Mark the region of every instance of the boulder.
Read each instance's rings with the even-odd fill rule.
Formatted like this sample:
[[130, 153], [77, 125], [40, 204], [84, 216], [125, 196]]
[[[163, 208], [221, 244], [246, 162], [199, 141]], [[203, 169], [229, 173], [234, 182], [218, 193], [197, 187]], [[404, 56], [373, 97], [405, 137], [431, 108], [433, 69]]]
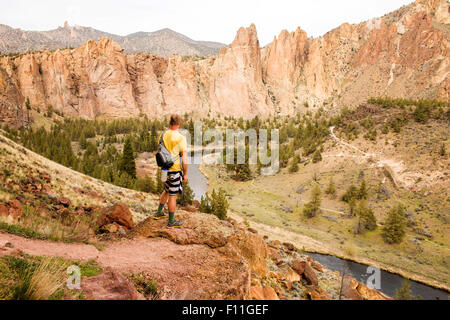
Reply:
[[323, 266], [315, 261], [312, 261], [311, 264], [311, 266], [315, 269], [320, 272], [323, 272]]
[[287, 213], [293, 213], [293, 209], [292, 208], [288, 206], [284, 206], [283, 209], [284, 212]]
[[[17, 200], [10, 200], [8, 203], [8, 216], [13, 220], [11, 221], [16, 222], [21, 218], [23, 211], [21, 202]], [[2, 210], [4, 211], [4, 207]]]
[[279, 300], [279, 298], [276, 292], [273, 288], [269, 286], [265, 286], [263, 287], [260, 285], [256, 286], [252, 286], [250, 289], [250, 299], [253, 300]]
[[192, 204], [195, 208], [199, 209], [200, 207], [200, 202], [198, 200], [194, 200]]
[[392, 298], [376, 290], [368, 288], [367, 286], [361, 283], [360, 282], [357, 288], [356, 288], [359, 294], [366, 300], [393, 300]]
[[359, 285], [358, 281], [352, 277], [346, 276], [345, 275], [342, 284], [341, 293], [343, 297], [344, 297], [351, 300], [364, 300], [363, 296], [359, 293], [357, 289]]
[[111, 223], [116, 223], [124, 227], [128, 230], [131, 230], [134, 226], [132, 214], [128, 206], [122, 203], [120, 203], [112, 206], [101, 209], [101, 213], [100, 217], [97, 222], [100, 228]]
[[291, 282], [298, 282], [301, 280], [301, 276], [290, 267], [288, 266], [283, 266], [283, 267], [279, 269], [278, 273], [281, 280], [283, 280]]
[[283, 245], [288, 251], [295, 251], [295, 246], [291, 243], [287, 242], [284, 242]]
[[292, 269], [305, 278], [310, 285], [317, 286], [318, 284], [318, 279], [316, 274], [313, 269], [309, 264], [308, 262], [304, 261], [297, 261], [299, 260], [292, 262]]
[[331, 299], [326, 291], [320, 288], [311, 286], [307, 286], [305, 289], [305, 291], [312, 301], [313, 300], [331, 300]]
[[8, 207], [2, 204], [0, 204], [0, 217], [8, 217], [9, 213]]
[[59, 204], [60, 204], [67, 208], [69, 207], [71, 203], [70, 199], [66, 198], [67, 197], [63, 197], [58, 199]]

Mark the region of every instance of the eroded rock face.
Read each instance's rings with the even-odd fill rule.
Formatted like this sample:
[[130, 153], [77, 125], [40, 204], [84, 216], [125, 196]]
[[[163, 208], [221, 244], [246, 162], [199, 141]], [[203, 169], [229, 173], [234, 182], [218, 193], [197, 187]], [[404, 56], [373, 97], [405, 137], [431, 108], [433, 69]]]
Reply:
[[198, 59], [173, 55], [166, 59], [149, 54], [124, 54], [119, 44], [108, 39], [92, 40], [77, 48], [52, 52], [45, 50], [12, 57], [0, 56], [0, 121], [25, 123], [28, 115], [23, 105], [28, 98], [33, 109], [46, 110], [49, 106], [69, 116], [96, 117], [134, 117], [143, 114], [153, 117], [174, 113], [222, 114], [250, 118], [256, 115], [265, 116], [279, 113], [288, 114], [311, 107], [332, 109], [338, 106], [360, 103], [372, 96], [383, 96], [448, 99], [450, 64], [448, 39], [449, 5], [445, 0], [418, 0], [414, 3], [383, 17], [356, 25], [344, 24], [319, 38], [308, 38], [306, 33], [299, 28], [291, 33], [284, 30], [271, 44], [261, 50], [255, 25], [239, 29], [233, 43], [221, 50], [219, 54], [203, 59]]

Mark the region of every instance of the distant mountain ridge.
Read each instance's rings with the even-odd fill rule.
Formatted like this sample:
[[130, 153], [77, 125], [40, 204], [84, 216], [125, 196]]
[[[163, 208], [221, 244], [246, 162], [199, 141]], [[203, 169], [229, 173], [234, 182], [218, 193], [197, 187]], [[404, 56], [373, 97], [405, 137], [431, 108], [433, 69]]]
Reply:
[[97, 40], [100, 38], [108, 38], [119, 43], [124, 49], [125, 53], [151, 53], [160, 56], [166, 57], [174, 53], [184, 56], [209, 56], [219, 53], [217, 52], [226, 45], [218, 42], [200, 41], [196, 41], [172, 30], [167, 28], [152, 32], [138, 32], [130, 34], [126, 36], [121, 36], [101, 31], [90, 27], [71, 26], [66, 21], [63, 27], [47, 31], [27, 31], [0, 24], [0, 53], [6, 54], [10, 53], [25, 52], [31, 50], [51, 49], [52, 50], [80, 46], [88, 40]]

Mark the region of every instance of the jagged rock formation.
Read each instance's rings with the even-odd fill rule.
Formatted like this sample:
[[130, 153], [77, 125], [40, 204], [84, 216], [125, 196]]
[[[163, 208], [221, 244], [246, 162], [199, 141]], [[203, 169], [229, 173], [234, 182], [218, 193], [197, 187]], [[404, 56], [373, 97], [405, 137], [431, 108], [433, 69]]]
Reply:
[[41, 50], [46, 49], [53, 50], [79, 46], [89, 40], [97, 40], [100, 38], [105, 37], [117, 42], [124, 48], [126, 53], [150, 53], [166, 57], [171, 54], [175, 53], [185, 56], [209, 56], [218, 53], [221, 48], [226, 46], [222, 43], [203, 41], [195, 41], [181, 34], [167, 28], [152, 32], [138, 32], [125, 36], [121, 36], [105, 32], [88, 27], [76, 26], [70, 26], [66, 21], [63, 27], [59, 27], [55, 30], [43, 31], [27, 31], [0, 24], [0, 53], [14, 53], [25, 52], [31, 50]]
[[418, 1], [385, 16], [356, 25], [344, 24], [319, 38], [309, 38], [299, 27], [293, 34], [283, 30], [266, 48], [260, 49], [255, 26], [240, 29], [232, 44], [222, 49], [219, 54], [206, 58], [184, 58], [173, 54], [168, 59], [148, 54], [125, 54], [118, 43], [104, 38], [96, 42], [91, 40], [77, 48], [51, 52], [47, 50], [10, 57], [0, 57], [0, 121], [11, 120], [11, 110], [19, 110], [26, 98], [30, 99], [32, 108], [44, 110], [50, 106], [66, 115], [93, 118], [97, 116], [116, 117], [132, 117], [144, 114], [153, 117], [174, 112], [195, 112], [203, 116], [210, 112], [249, 118], [257, 114], [263, 116], [304, 110], [308, 107], [324, 107], [332, 112], [343, 105], [351, 106], [373, 96], [382, 96], [448, 99], [450, 83], [449, 21], [449, 4], [444, 0]]

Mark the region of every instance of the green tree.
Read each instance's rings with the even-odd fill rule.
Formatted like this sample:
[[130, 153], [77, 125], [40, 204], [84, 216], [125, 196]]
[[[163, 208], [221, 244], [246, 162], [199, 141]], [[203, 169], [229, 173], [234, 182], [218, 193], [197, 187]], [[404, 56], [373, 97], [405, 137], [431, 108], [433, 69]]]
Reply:
[[84, 150], [86, 149], [87, 145], [87, 141], [85, 133], [83, 132], [81, 136], [80, 135], [79, 144], [81, 149]]
[[192, 205], [194, 197], [194, 193], [190, 186], [188, 182], [184, 183], [183, 184], [183, 191], [181, 195], [177, 198], [177, 203], [180, 205], [184, 206], [188, 205]]
[[160, 168], [159, 167], [156, 173], [156, 193], [160, 194], [161, 193], [164, 191], [164, 182], [162, 180], [161, 173], [162, 173]]
[[321, 151], [319, 149], [317, 150], [316, 150], [313, 156], [313, 163], [317, 163], [323, 160], [322, 159]]
[[310, 202], [306, 203], [303, 209], [303, 213], [307, 218], [311, 218], [315, 216], [320, 212], [321, 198], [321, 192], [320, 188], [318, 184], [315, 184], [312, 190], [311, 194], [311, 198]]
[[135, 188], [136, 190], [148, 193], [154, 193], [155, 191], [155, 184], [153, 180], [150, 176], [148, 176], [144, 178], [140, 178], [136, 179], [135, 184]]
[[359, 191], [357, 187], [353, 185], [351, 185], [342, 197], [342, 201], [349, 203], [351, 199], [358, 199], [359, 197]]
[[349, 212], [350, 210], [349, 215], [351, 216], [355, 216], [356, 214], [356, 202], [355, 198], [351, 198], [348, 203], [349, 207]]
[[227, 220], [227, 212], [229, 207], [229, 203], [226, 197], [225, 191], [221, 187], [217, 193], [214, 188], [210, 196], [208, 192], [205, 196], [202, 196], [200, 206], [200, 211], [205, 213], [212, 214], [216, 216], [221, 220]]
[[333, 182], [333, 177], [330, 177], [330, 179], [327, 189], [326, 188], [325, 193], [329, 195], [334, 197], [336, 194], [336, 189], [334, 181]]
[[299, 161], [299, 157], [300, 156], [296, 155], [292, 158], [291, 165], [289, 168], [289, 172], [292, 173], [294, 173], [299, 171], [299, 167], [298, 165]]
[[410, 282], [406, 279], [402, 282], [401, 286], [396, 292], [394, 296], [396, 300], [415, 300], [415, 298], [412, 292]]
[[388, 215], [382, 230], [382, 236], [385, 242], [390, 244], [397, 243], [401, 243], [405, 235], [406, 223], [404, 213], [405, 215], [405, 210], [402, 205], [398, 204], [389, 211]]
[[359, 192], [358, 194], [358, 198], [359, 200], [363, 199], [367, 199], [368, 193], [366, 185], [366, 183], [365, 179], [362, 179], [360, 186]]
[[120, 170], [127, 173], [128, 175], [134, 179], [136, 178], [136, 167], [133, 148], [132, 145], [132, 141], [131, 137], [127, 137], [127, 138], [124, 145], [123, 152], [120, 165]]
[[366, 231], [371, 231], [375, 230], [377, 226], [375, 217], [372, 209], [368, 208], [364, 200], [360, 201], [359, 205], [356, 207], [355, 212], [358, 217], [358, 220], [356, 228], [355, 233], [360, 234], [364, 233]]

